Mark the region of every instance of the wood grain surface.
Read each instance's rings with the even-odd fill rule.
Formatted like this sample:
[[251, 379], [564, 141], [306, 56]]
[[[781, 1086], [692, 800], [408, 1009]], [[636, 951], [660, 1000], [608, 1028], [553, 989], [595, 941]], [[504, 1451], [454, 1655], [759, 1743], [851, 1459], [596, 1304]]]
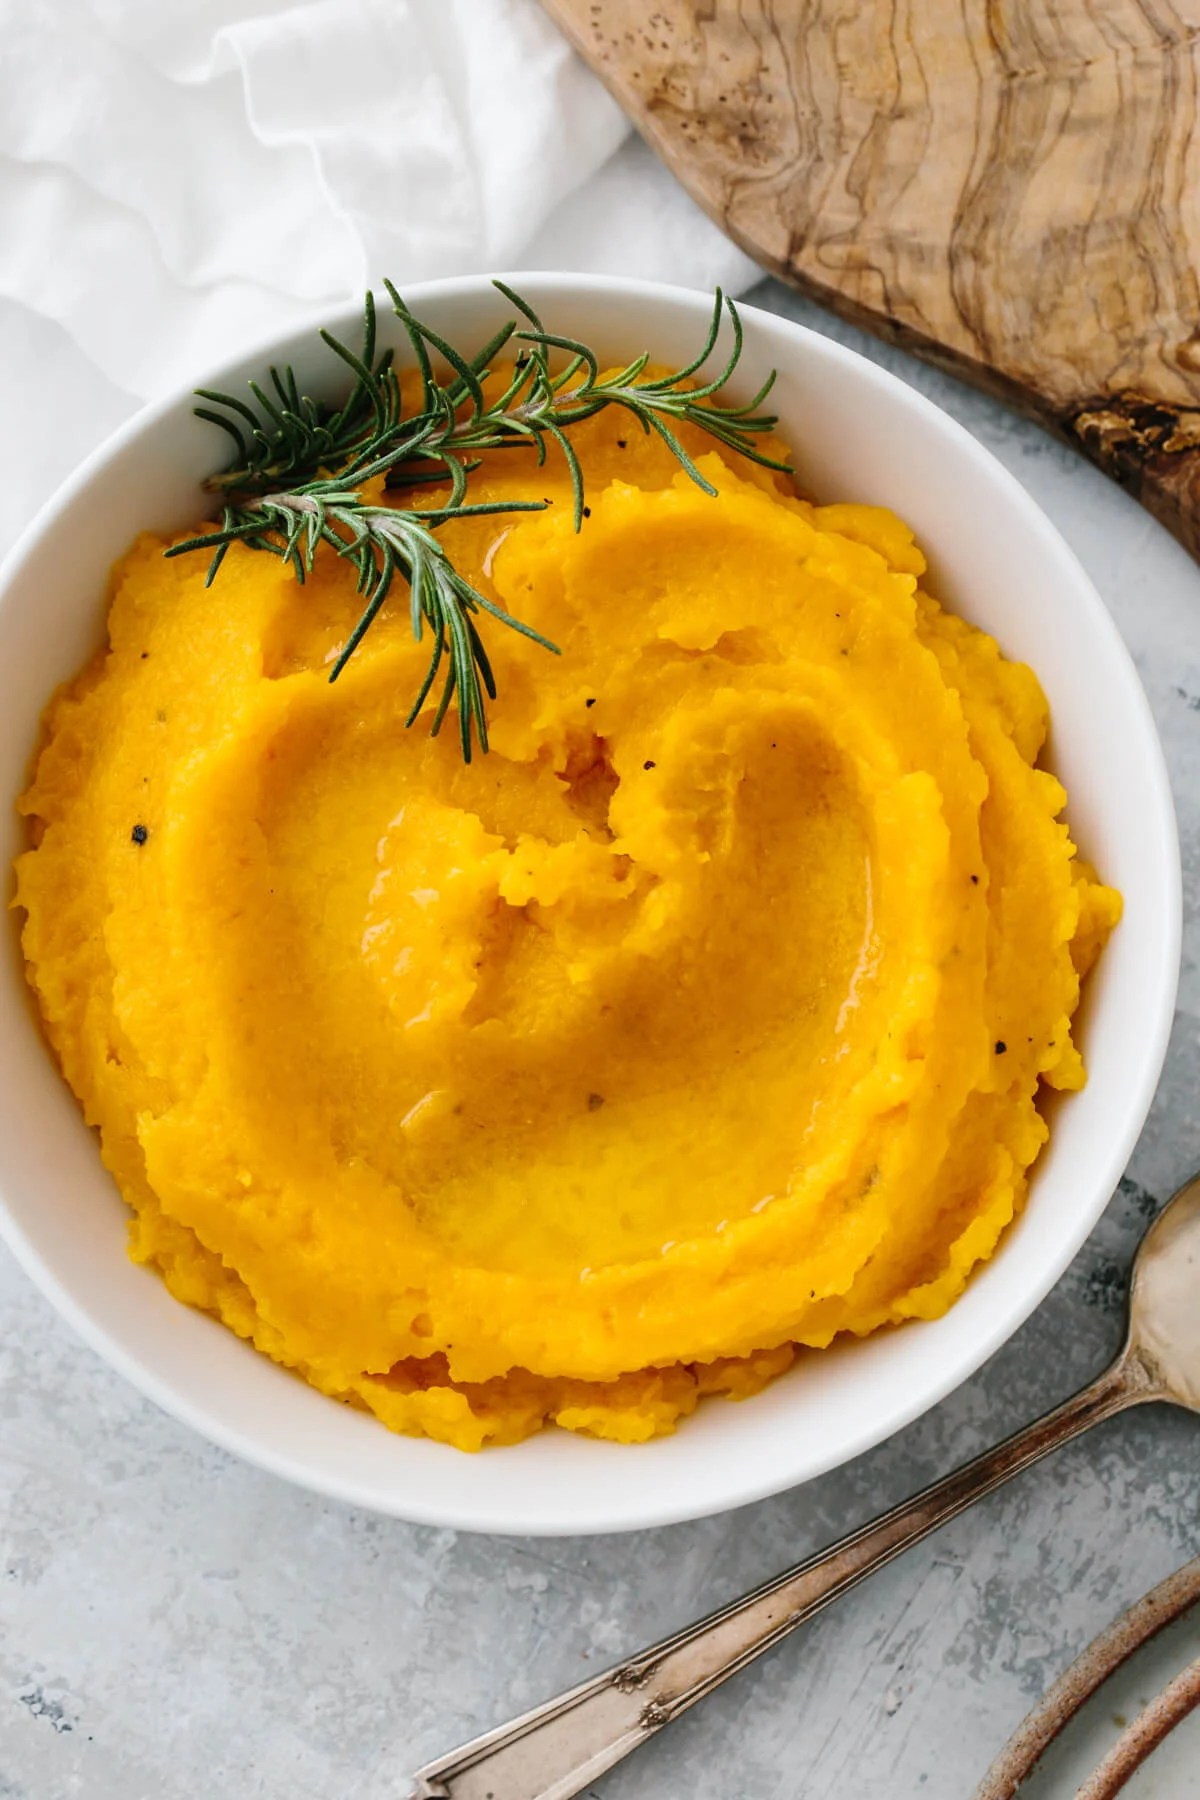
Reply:
[[756, 259], [827, 306], [1030, 410], [1133, 491], [1195, 554], [1200, 555], [1200, 147], [1197, 128], [1200, 0], [704, 0], [542, 0], [691, 195]]

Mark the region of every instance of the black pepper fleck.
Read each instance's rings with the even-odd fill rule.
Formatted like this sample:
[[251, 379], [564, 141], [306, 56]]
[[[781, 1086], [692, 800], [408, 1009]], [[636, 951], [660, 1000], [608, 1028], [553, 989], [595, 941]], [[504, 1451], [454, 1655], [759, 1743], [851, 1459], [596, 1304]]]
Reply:
[[655, 760], [649, 759], [644, 762], [643, 766], [644, 770], [649, 771], [654, 769], [656, 766]]
[[626, 440], [619, 438], [617, 440], [617, 446], [623, 450], [627, 447]]
[[585, 706], [590, 709], [596, 702], [596, 697], [590, 697], [585, 700]]
[[598, 1111], [605, 1103], [605, 1097], [598, 1093], [593, 1092], [588, 1095], [587, 1102], [587, 1107], [590, 1112]]
[[148, 839], [149, 834], [146, 826], [141, 823], [136, 823], [132, 829], [131, 836], [132, 841], [139, 846], [144, 844]]
[[1007, 1045], [1005, 1041], [1001, 1040], [997, 1040], [994, 1047], [995, 1055], [1002, 1055], [1006, 1053], [1007, 1049]]
[[590, 518], [591, 514], [591, 508], [585, 505], [582, 509], [582, 517], [586, 518]]
[[980, 879], [978, 874], [970, 874], [970, 880], [973, 885], [978, 885]]

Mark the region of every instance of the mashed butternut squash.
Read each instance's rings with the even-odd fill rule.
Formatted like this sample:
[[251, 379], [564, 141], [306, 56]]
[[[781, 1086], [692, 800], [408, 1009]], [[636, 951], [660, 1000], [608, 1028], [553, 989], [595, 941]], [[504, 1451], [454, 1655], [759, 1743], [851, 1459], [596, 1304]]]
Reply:
[[1036, 767], [1048, 720], [1036, 676], [922, 592], [923, 557], [900, 520], [871, 506], [810, 506], [782, 478], [722, 460], [703, 437], [687, 442], [720, 497], [699, 492], [663, 447], [609, 411], [576, 431], [591, 513], [576, 536], [564, 476], [516, 455], [494, 456], [474, 478], [474, 497], [547, 496], [547, 513], [452, 522], [443, 536], [462, 571], [562, 647], [559, 659], [497, 625], [485, 631], [499, 684], [490, 755], [464, 766], [453, 730], [434, 740], [402, 720], [424, 665], [400, 595], [332, 688], [326, 675], [359, 609], [345, 565], [328, 560], [303, 588], [273, 559], [235, 548], [211, 590], [200, 558], [163, 561], [161, 541], [143, 537], [115, 571], [107, 650], [54, 701], [25, 809], [34, 845], [18, 863], [25, 951], [49, 1036], [131, 1210], [131, 1248], [183, 1301], [208, 1311], [325, 1392], [369, 1409], [390, 1427], [472, 1449], [557, 1424], [629, 1442], [669, 1429], [707, 1393], [750, 1394], [806, 1347], [947, 1309], [1019, 1209], [1046, 1130], [1037, 1095], [1084, 1081], [1070, 1028], [1082, 977], [1119, 913], [1119, 898], [1075, 858], [1057, 780]]

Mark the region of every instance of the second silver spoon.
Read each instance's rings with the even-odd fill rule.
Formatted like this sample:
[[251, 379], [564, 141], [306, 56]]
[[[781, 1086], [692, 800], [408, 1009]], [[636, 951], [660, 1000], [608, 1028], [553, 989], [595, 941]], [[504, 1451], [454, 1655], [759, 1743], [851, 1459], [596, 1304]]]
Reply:
[[569, 1800], [635, 1748], [834, 1599], [1041, 1457], [1098, 1422], [1138, 1402], [1162, 1399], [1200, 1412], [1200, 1176], [1193, 1177], [1162, 1210], [1142, 1238], [1134, 1265], [1128, 1336], [1116, 1361], [1090, 1385], [1056, 1409], [873, 1522], [711, 1616], [419, 1770], [411, 1800]]

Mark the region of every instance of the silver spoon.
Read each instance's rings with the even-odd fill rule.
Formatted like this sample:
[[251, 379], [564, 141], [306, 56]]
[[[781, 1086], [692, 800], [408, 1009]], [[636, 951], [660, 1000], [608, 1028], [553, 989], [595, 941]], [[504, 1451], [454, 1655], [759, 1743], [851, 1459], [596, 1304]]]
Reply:
[[419, 1770], [411, 1800], [569, 1800], [653, 1734], [851, 1587], [1052, 1450], [1104, 1419], [1140, 1401], [1165, 1400], [1200, 1412], [1200, 1179], [1198, 1174], [1178, 1192], [1147, 1229], [1135, 1258], [1126, 1344], [1112, 1365], [1085, 1389], [1040, 1419], [878, 1519], [725, 1608]]

